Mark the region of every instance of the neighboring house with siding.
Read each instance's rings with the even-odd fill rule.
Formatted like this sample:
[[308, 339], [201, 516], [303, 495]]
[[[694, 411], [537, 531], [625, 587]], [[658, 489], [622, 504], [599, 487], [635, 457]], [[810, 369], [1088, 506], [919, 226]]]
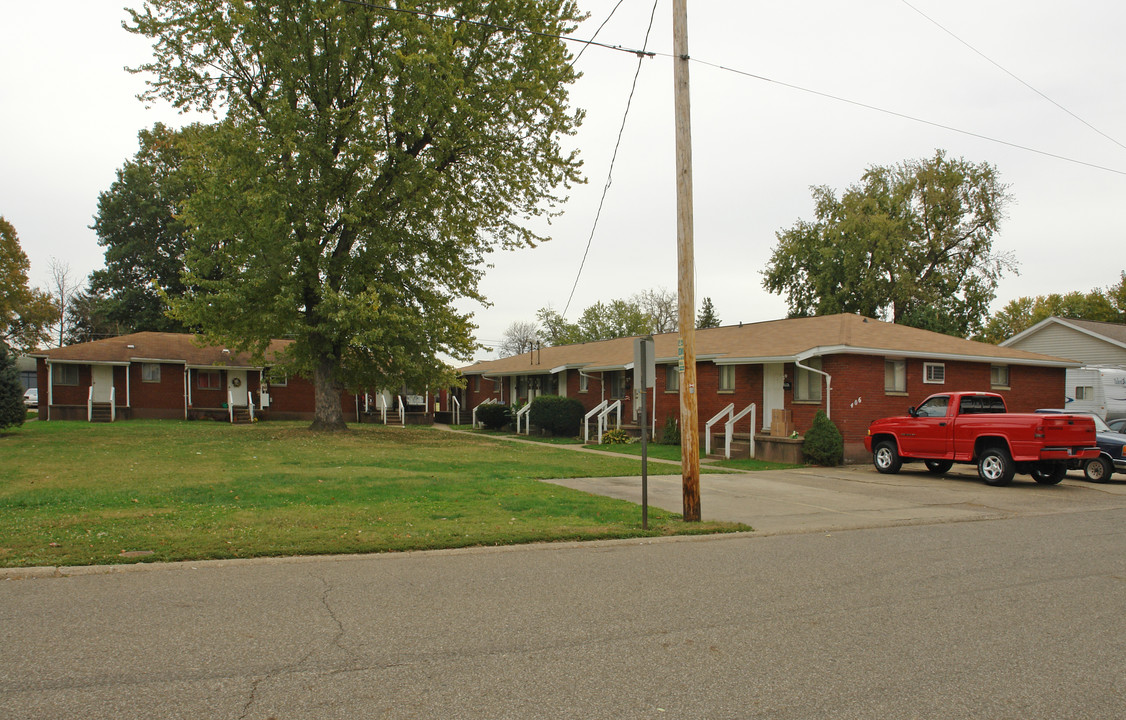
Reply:
[[1057, 317], [1053, 316], [1002, 342], [999, 346], [1034, 352], [1055, 355], [1073, 359], [1084, 365], [1126, 368], [1126, 324], [1091, 321]]
[[[1027, 411], [1064, 404], [1064, 370], [1080, 364], [1069, 359], [971, 341], [849, 314], [781, 320], [695, 331], [700, 432], [705, 422], [733, 402], [737, 413], [752, 403], [756, 404], [756, 435], [769, 433], [774, 409], [790, 410], [797, 432], [808, 430], [817, 411], [824, 409], [843, 434], [846, 460], [867, 460], [862, 442], [870, 422], [879, 417], [903, 414], [930, 394], [947, 390], [993, 390], [1005, 396], [1011, 411]], [[478, 363], [460, 370], [467, 383], [462, 404], [468, 411], [486, 401], [526, 402], [541, 394], [556, 394], [578, 398], [589, 411], [604, 400], [622, 400], [624, 418], [637, 423], [638, 396], [632, 387], [633, 337], [545, 348], [516, 356]], [[669, 415], [679, 417], [678, 334], [671, 333], [654, 336], [657, 367], [649, 424], [660, 429]]]
[[[283, 353], [291, 341], [273, 340], [266, 353], [266, 364], [253, 362], [248, 355], [217, 346], [203, 344], [194, 334], [143, 332], [32, 353], [36, 360], [39, 395], [39, 420], [81, 419], [176, 418], [246, 419], [251, 416], [278, 419], [312, 420], [314, 408], [314, 387], [304, 378], [269, 372], [269, 362]], [[340, 395], [345, 418], [358, 414], [357, 398], [349, 394]]]

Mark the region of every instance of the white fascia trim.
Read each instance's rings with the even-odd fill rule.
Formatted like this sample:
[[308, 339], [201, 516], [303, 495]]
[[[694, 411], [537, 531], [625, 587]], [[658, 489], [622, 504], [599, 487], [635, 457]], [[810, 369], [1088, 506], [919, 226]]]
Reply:
[[171, 364], [187, 365], [186, 361], [182, 360], [166, 359], [154, 358], [132, 357], [129, 361], [139, 363], [148, 363]]
[[119, 366], [129, 366], [131, 363], [127, 361], [102, 361], [80, 360], [72, 360], [54, 359], [46, 358], [47, 365], [54, 364], [92, 365]]
[[219, 365], [194, 365], [185, 363], [185, 367], [188, 369], [207, 370], [256, 370], [261, 371], [265, 369], [265, 366], [241, 366]]
[[559, 366], [555, 367], [550, 370], [550, 373], [554, 374], [572, 369], [581, 369], [585, 368], [585, 364], [566, 364]]
[[848, 346], [829, 346], [811, 349], [799, 354], [798, 358], [803, 360], [814, 356], [835, 354], [874, 355], [898, 358], [907, 358], [942, 361], [987, 363], [1001, 365], [1020, 365], [1068, 368], [1081, 367], [1082, 363], [1066, 360], [1056, 361], [1009, 357], [998, 357], [922, 351], [911, 351], [883, 348], [864, 348]]
[[755, 364], [774, 364], [779, 363], [794, 362], [798, 356], [787, 356], [742, 357], [721, 358], [714, 361], [716, 365]]

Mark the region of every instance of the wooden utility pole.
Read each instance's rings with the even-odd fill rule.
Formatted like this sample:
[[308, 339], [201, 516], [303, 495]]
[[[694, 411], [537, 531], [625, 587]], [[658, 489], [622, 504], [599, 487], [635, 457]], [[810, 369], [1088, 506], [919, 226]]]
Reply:
[[698, 522], [701, 518], [699, 475], [699, 435], [695, 340], [693, 218], [691, 140], [689, 85], [689, 62], [687, 28], [687, 0], [673, 0], [674, 95], [676, 144], [678, 283], [679, 365], [681, 372], [680, 396], [681, 440], [684, 520]]

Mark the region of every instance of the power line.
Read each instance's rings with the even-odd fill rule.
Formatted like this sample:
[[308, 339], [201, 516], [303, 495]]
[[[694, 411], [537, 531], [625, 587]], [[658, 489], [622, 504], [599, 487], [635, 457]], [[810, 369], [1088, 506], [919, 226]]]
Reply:
[[[652, 57], [653, 53], [638, 53], [638, 62], [615, 145], [608, 170], [607, 179], [602, 192], [591, 232], [586, 245], [580, 266], [563, 312], [559, 318], [564, 320], [571, 303], [585, 264], [607, 195], [612, 182], [613, 172], [638, 80], [643, 60], [646, 55]], [[643, 48], [647, 48], [659, 0], [654, 0], [649, 23], [646, 33]]]
[[693, 62], [727, 72], [736, 74], [843, 103], [950, 131], [1033, 153], [1121, 175], [1126, 175], [1126, 171], [1116, 169], [1065, 156], [948, 125], [846, 98], [828, 93], [811, 89], [748, 72], [698, 59], [692, 58]]
[[[599, 26], [589, 40], [594, 41], [603, 29], [613, 17], [616, 12], [621, 6], [624, 0], [618, 0], [617, 3], [608, 15]], [[571, 62], [572, 67], [576, 64], [586, 50], [590, 45], [585, 43], [583, 47]]]
[[485, 21], [462, 18], [426, 11], [380, 5], [362, 0], [341, 0], [341, 2], [387, 13], [395, 13], [406, 14], [454, 23], [471, 25], [484, 28], [547, 38], [568, 42], [579, 43], [585, 46], [595, 46], [610, 50], [644, 56], [654, 57], [654, 53], [598, 42], [592, 39], [587, 40], [537, 31], [526, 28], [502, 25]]
[[1087, 121], [1045, 94], [992, 59], [926, 14], [906, 0], [900, 0], [908, 7], [978, 55], [1044, 99], [1100, 135], [1126, 150], [1126, 145], [1095, 127]]

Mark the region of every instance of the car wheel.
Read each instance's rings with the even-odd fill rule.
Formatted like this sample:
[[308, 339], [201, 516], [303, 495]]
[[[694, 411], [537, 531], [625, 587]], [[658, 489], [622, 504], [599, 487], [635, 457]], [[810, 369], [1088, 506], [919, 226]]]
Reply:
[[978, 457], [978, 470], [979, 476], [987, 484], [993, 486], [1001, 486], [1009, 484], [1012, 480], [1015, 473], [1015, 468], [1012, 460], [1005, 448], [992, 447], [987, 449]]
[[939, 460], [927, 460], [924, 464], [929, 472], [935, 474], [942, 474], [950, 470], [953, 465], [953, 461]]
[[1031, 472], [1032, 477], [1037, 483], [1047, 485], [1054, 485], [1059, 483], [1065, 475], [1067, 470], [1066, 463], [1061, 462], [1057, 463], [1045, 463], [1036, 465]]
[[1084, 466], [1084, 473], [1086, 478], [1094, 482], [1105, 482], [1109, 480], [1113, 470], [1111, 462], [1104, 457], [1100, 456], [1087, 462]]
[[890, 440], [885, 440], [878, 443], [873, 452], [873, 462], [878, 472], [885, 474], [893, 474], [898, 473], [902, 465], [902, 461], [898, 453], [895, 442]]

